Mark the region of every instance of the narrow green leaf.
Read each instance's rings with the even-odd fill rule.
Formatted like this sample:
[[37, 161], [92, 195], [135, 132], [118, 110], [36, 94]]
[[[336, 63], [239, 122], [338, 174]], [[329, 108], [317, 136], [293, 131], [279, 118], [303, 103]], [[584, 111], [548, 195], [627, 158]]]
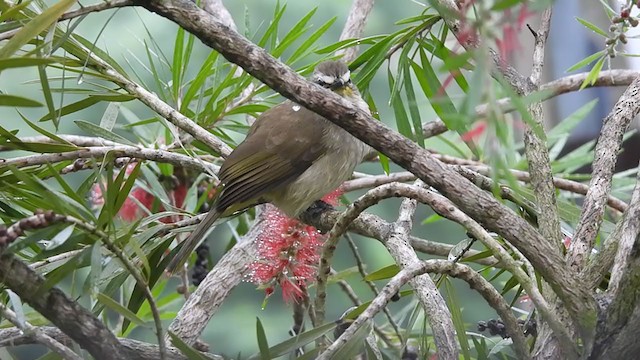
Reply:
[[0, 8], [1, 12], [0, 13], [0, 23], [4, 23], [2, 22], [19, 17], [21, 11], [31, 4], [32, 0], [27, 0], [25, 1], [16, 3], [14, 6], [8, 6], [4, 8], [5, 5], [8, 5], [8, 3], [3, 4]]
[[46, 243], [45, 250], [52, 250], [64, 244], [70, 237], [75, 229], [75, 225], [72, 224], [66, 227], [61, 231], [54, 236], [51, 240]]
[[12, 68], [30, 67], [42, 65], [47, 65], [59, 62], [66, 61], [62, 58], [53, 57], [45, 58], [19, 57], [0, 59], [0, 70]]
[[407, 104], [409, 108], [409, 112], [411, 117], [415, 139], [418, 144], [419, 145], [424, 148], [425, 146], [425, 139], [422, 126], [422, 122], [419, 109], [414, 90], [410, 72], [408, 70], [408, 65], [403, 72], [404, 78], [404, 85], [405, 93], [407, 97]]
[[24, 107], [39, 107], [44, 106], [40, 102], [27, 98], [19, 96], [4, 94], [0, 94], [0, 106]]
[[9, 296], [10, 302], [13, 309], [18, 322], [22, 327], [26, 326], [26, 320], [22, 303], [21, 298], [15, 293], [11, 289], [7, 289], [5, 290]]
[[420, 67], [415, 61], [410, 60], [410, 63], [426, 97], [427, 97], [436, 113], [447, 126], [448, 128], [456, 131], [460, 134], [467, 132], [467, 125], [457, 116], [457, 112], [452, 101], [443, 88], [429, 61], [423, 51], [421, 51], [421, 61], [424, 67]]
[[592, 23], [586, 20], [576, 16], [576, 20], [582, 24], [582, 25], [591, 30], [597, 34], [606, 38], [608, 38], [609, 34]]
[[567, 69], [565, 72], [571, 72], [581, 68], [590, 64], [600, 58], [605, 56], [605, 51], [603, 50], [598, 52], [597, 52], [581, 60]]
[[371, 273], [366, 276], [364, 280], [366, 281], [370, 281], [385, 280], [391, 278], [396, 275], [397, 275], [400, 270], [398, 265], [394, 264], [382, 268]]
[[[123, 94], [109, 95], [106, 94], [102, 95], [93, 95], [81, 100], [65, 106], [61, 108], [56, 110], [54, 116], [58, 115], [61, 117], [81, 110], [89, 107], [101, 101], [122, 102], [133, 100], [135, 97], [127, 94]], [[53, 118], [51, 114], [47, 114], [40, 119], [39, 122], [50, 120]]]
[[61, 0], [56, 3], [45, 10], [26, 24], [0, 49], [0, 59], [9, 57], [19, 50], [24, 45], [39, 35], [44, 30], [56, 22], [59, 17], [70, 7], [77, 1], [73, 0]]
[[580, 90], [581, 90], [590, 85], [593, 85], [597, 79], [604, 64], [606, 57], [603, 56], [598, 60], [581, 85]]
[[120, 103], [114, 102], [110, 102], [101, 119], [99, 126], [107, 131], [111, 131], [115, 125], [117, 118], [119, 113]]
[[598, 102], [598, 99], [595, 99], [582, 106], [571, 114], [566, 118], [559, 123], [552, 129], [548, 132], [547, 137], [549, 145], [553, 145], [556, 141], [572, 131], [595, 107]]
[[87, 132], [93, 135], [101, 137], [105, 139], [124, 144], [134, 146], [135, 144], [123, 137], [92, 123], [82, 120], [77, 120], [73, 122], [75, 122], [78, 127]]
[[171, 331], [168, 331], [169, 336], [171, 339], [171, 343], [177, 348], [190, 360], [209, 360], [209, 358], [205, 356], [200, 352], [187, 344], [180, 338]]
[[55, 113], [55, 106], [53, 101], [52, 92], [50, 87], [49, 80], [46, 70], [46, 67], [43, 65], [39, 65], [38, 68], [39, 78], [41, 83], [42, 89], [43, 94], [45, 98], [45, 102], [51, 118], [53, 120], [54, 126], [57, 129], [59, 125], [59, 120]]
[[512, 7], [522, 2], [520, 1], [522, 0], [500, 0], [495, 2], [491, 8], [491, 10], [496, 11], [502, 11]]
[[[328, 333], [336, 327], [336, 322], [329, 322], [329, 323], [322, 325], [300, 334], [293, 337], [271, 347], [268, 353], [273, 359], [290, 353], [296, 349], [310, 343]], [[259, 359], [261, 354], [256, 354], [248, 358], [248, 360], [255, 360]]]
[[453, 322], [461, 349], [462, 354], [465, 360], [470, 360], [471, 358], [468, 337], [467, 339], [465, 324], [457, 296], [455, 290], [448, 277], [444, 277], [444, 295], [449, 309], [451, 313]]
[[219, 55], [216, 51], [211, 51], [207, 58], [202, 65], [198, 73], [183, 96], [183, 101], [181, 107], [181, 112], [185, 113], [184, 112], [188, 109], [191, 102], [202, 87], [206, 81], [213, 69], [213, 65], [217, 60]]
[[275, 58], [281, 56], [284, 51], [296, 40], [306, 32], [305, 28], [310, 19], [311, 19], [317, 10], [317, 7], [310, 11], [297, 22], [287, 33], [274, 50], [273, 48], [272, 54]]
[[289, 58], [287, 63], [292, 64], [298, 60], [306, 54], [307, 50], [309, 50], [313, 44], [317, 43], [318, 39], [330, 28], [337, 19], [337, 17], [333, 17], [326, 22], [322, 25], [315, 31], [301, 44], [296, 49], [293, 54]]
[[263, 360], [271, 360], [270, 351], [266, 337], [265, 331], [259, 318], [257, 316], [256, 321], [256, 327], [258, 347], [259, 347], [261, 358]]
[[[410, 139], [415, 140], [409, 120], [402, 100], [399, 93], [394, 96], [390, 100], [394, 112], [397, 129], [401, 134]], [[389, 88], [394, 88], [395, 81], [391, 72], [388, 68], [388, 74]]]
[[173, 61], [172, 70], [172, 81], [173, 97], [175, 100], [179, 100], [182, 79], [181, 76], [183, 73], [183, 64], [182, 64], [184, 48], [184, 41], [185, 31], [182, 27], [178, 27], [178, 31], [176, 37], [174, 45]]

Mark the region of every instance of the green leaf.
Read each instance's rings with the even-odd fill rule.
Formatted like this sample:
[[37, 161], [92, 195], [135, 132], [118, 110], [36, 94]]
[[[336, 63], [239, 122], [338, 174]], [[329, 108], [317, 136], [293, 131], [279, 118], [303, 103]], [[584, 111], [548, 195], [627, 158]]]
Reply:
[[[413, 140], [415, 139], [412, 130], [406, 111], [404, 107], [404, 103], [400, 97], [400, 94], [395, 94], [397, 95], [391, 97], [390, 102], [394, 111], [395, 118], [398, 131], [403, 135], [408, 138]], [[389, 88], [394, 88], [395, 81], [391, 72], [388, 68], [388, 74]]]
[[78, 127], [87, 132], [94, 135], [101, 137], [105, 139], [124, 144], [135, 146], [132, 142], [125, 138], [101, 127], [92, 123], [82, 120], [77, 120], [73, 122], [75, 122]]
[[311, 18], [317, 10], [317, 6], [309, 12], [294, 25], [287, 33], [272, 52], [273, 57], [280, 57], [285, 50], [296, 40], [306, 32], [305, 28], [307, 24]]
[[8, 293], [11, 305], [14, 311], [17, 321], [22, 327], [26, 326], [25, 322], [26, 322], [23, 305], [20, 297], [10, 289], [4, 290]]
[[585, 79], [580, 88], [580, 90], [584, 89], [586, 87], [594, 84], [597, 79], [604, 64], [606, 57], [602, 56], [596, 63]]
[[586, 20], [576, 16], [576, 20], [582, 24], [582, 25], [591, 30], [597, 34], [606, 38], [609, 38], [609, 34], [592, 23]]
[[72, 234], [75, 227], [75, 225], [73, 224], [66, 227], [52, 238], [51, 240], [46, 243], [45, 250], [52, 250], [64, 244], [69, 238]]
[[30, 67], [41, 65], [46, 65], [58, 62], [65, 61], [65, 59], [58, 58], [54, 57], [44, 58], [18, 57], [13, 58], [0, 59], [0, 69], [4, 70], [9, 68], [13, 68]]
[[54, 125], [57, 131], [59, 123], [59, 119], [55, 113], [55, 106], [53, 101], [52, 92], [50, 87], [49, 80], [46, 70], [46, 67], [43, 65], [39, 65], [38, 70], [40, 81], [42, 86], [42, 90], [49, 113], [49, 115], [53, 121]]
[[182, 27], [178, 27], [176, 38], [174, 45], [173, 61], [172, 70], [172, 81], [173, 97], [175, 100], [179, 99], [180, 95], [181, 86], [183, 70], [183, 63], [184, 41], [185, 31]]
[[[329, 322], [329, 323], [319, 326], [308, 331], [304, 332], [273, 346], [268, 349], [268, 353], [273, 359], [287, 354], [325, 335], [336, 327], [336, 322]], [[255, 360], [259, 359], [261, 354], [256, 354], [248, 358], [248, 360]]]
[[453, 322], [464, 359], [467, 360], [471, 359], [469, 343], [466, 333], [465, 324], [457, 296], [451, 282], [448, 277], [444, 277], [444, 291], [443, 291], [448, 307], [450, 310]]
[[521, 3], [522, 0], [500, 0], [495, 2], [491, 8], [492, 11], [502, 11], [512, 7], [520, 3]]
[[442, 87], [442, 85], [430, 64], [423, 51], [421, 51], [421, 61], [424, 67], [420, 67], [415, 61], [410, 60], [410, 63], [427, 99], [428, 99], [436, 113], [447, 126], [448, 128], [456, 131], [460, 134], [467, 132], [467, 125], [457, 116], [457, 112], [450, 98]]
[[321, 36], [327, 32], [327, 31], [333, 24], [337, 19], [337, 17], [333, 17], [322, 25], [307, 38], [294, 52], [288, 59], [288, 63], [292, 64], [306, 54], [307, 50], [314, 44], [316, 43]]
[[366, 281], [370, 281], [385, 280], [391, 278], [396, 275], [397, 275], [400, 270], [397, 264], [390, 265], [375, 271], [367, 275], [364, 280]]
[[263, 360], [271, 360], [270, 352], [264, 329], [259, 318], [257, 316], [256, 320], [256, 324], [257, 340], [260, 352], [261, 358]]
[[4, 94], [0, 94], [0, 106], [28, 107], [39, 107], [44, 106], [39, 102], [28, 98], [12, 95]]
[[581, 60], [566, 70], [566, 72], [571, 72], [581, 68], [590, 64], [600, 58], [605, 56], [605, 51], [603, 50], [598, 52], [597, 52]]
[[566, 118], [559, 123], [552, 129], [548, 133], [547, 137], [549, 145], [552, 145], [561, 138], [569, 133], [592, 111], [595, 107], [598, 102], [598, 99], [595, 99], [582, 106], [571, 114]]
[[21, 11], [31, 4], [32, 0], [25, 0], [27, 1], [18, 2], [13, 6], [6, 6], [10, 3], [5, 3], [0, 6], [0, 24], [6, 21], [14, 18], [19, 17]]
[[177, 348], [190, 360], [209, 360], [209, 357], [205, 356], [200, 352], [184, 342], [182, 339], [175, 335], [172, 331], [168, 331], [169, 336], [171, 339], [171, 343]]
[[96, 296], [98, 301], [110, 309], [121, 315], [128, 320], [133, 323], [139, 326], [146, 326], [145, 321], [140, 318], [135, 314], [114, 300], [110, 297], [102, 293], [97, 293]]
[[55, 115], [49, 114], [45, 115], [39, 120], [40, 122], [50, 120], [52, 120], [54, 116], [59, 114], [60, 117], [76, 112], [89, 107], [97, 103], [102, 101], [119, 102], [123, 102], [132, 100], [136, 97], [126, 94], [118, 94], [110, 95], [104, 94], [106, 95], [92, 95], [86, 98], [71, 104], [65, 106], [55, 111]]
[[0, 59], [9, 57], [19, 50], [23, 46], [38, 36], [41, 32], [49, 27], [70, 7], [77, 1], [75, 0], [61, 0], [56, 3], [45, 10], [30, 21], [25, 25], [7, 42], [4, 45], [0, 50]]
[[107, 131], [111, 131], [115, 125], [117, 118], [119, 113], [120, 103], [114, 102], [110, 102], [101, 119], [99, 126]]
[[407, 97], [407, 104], [409, 108], [409, 112], [411, 117], [415, 139], [419, 146], [425, 148], [425, 141], [420, 113], [413, 86], [410, 73], [407, 66], [403, 72], [404, 78], [404, 83], [405, 93]]

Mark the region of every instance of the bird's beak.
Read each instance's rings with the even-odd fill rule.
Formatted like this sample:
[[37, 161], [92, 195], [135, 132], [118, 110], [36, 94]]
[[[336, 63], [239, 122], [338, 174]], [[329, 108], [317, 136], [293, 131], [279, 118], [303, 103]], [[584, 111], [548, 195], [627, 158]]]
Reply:
[[335, 81], [331, 84], [331, 89], [335, 91], [336, 91], [344, 87], [345, 85], [344, 81], [341, 79], [339, 79]]
[[336, 93], [342, 96], [349, 97], [353, 96], [353, 91], [351, 87], [348, 84], [341, 80], [337, 80], [334, 84], [333, 83], [331, 89]]

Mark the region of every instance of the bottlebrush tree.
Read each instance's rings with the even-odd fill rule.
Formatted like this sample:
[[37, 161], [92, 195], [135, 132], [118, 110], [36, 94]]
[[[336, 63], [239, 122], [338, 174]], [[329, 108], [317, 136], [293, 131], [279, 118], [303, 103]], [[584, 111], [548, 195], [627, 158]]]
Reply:
[[[379, 16], [392, 33], [364, 33], [369, 14], [389, 9], [370, 0], [354, 0], [342, 27], [333, 18], [319, 25], [315, 8], [300, 14], [279, 3], [260, 27], [252, 24], [248, 5], [243, 26], [220, 0], [114, 0], [81, 5], [74, 1], [1, 1], [0, 7], [0, 222], [0, 279], [2, 283], [0, 357], [62, 359], [200, 359], [204, 358], [401, 359], [630, 359], [640, 350], [638, 312], [640, 188], [636, 169], [615, 172], [624, 140], [632, 135], [632, 121], [640, 110], [640, 72], [613, 68], [639, 22], [636, 2], [626, 1], [617, 10], [601, 4], [610, 23], [605, 29], [578, 17], [585, 33], [601, 37], [602, 47], [567, 70], [591, 69], [542, 83], [545, 49], [551, 23], [552, 3], [546, 0], [401, 2], [418, 10], [394, 24]], [[272, 205], [263, 204], [219, 223], [178, 275], [166, 274], [165, 267], [179, 245], [216, 201], [220, 165], [262, 112], [281, 101], [286, 97], [334, 122], [376, 149], [353, 177], [323, 199], [332, 206], [307, 210], [297, 219], [288, 218]], [[598, 138], [562, 153], [572, 130], [594, 110], [595, 102], [585, 103], [570, 117], [553, 124], [544, 119], [543, 105], [560, 95], [592, 87], [626, 87], [604, 119]], [[371, 111], [366, 112], [304, 79], [318, 62], [332, 58], [343, 58]], [[98, 28], [81, 26], [94, 19], [107, 22], [97, 37], [114, 34], [115, 13], [124, 18], [152, 17], [134, 37], [140, 52], [107, 46], [86, 34]], [[525, 54], [533, 59], [530, 74], [515, 70], [512, 58]], [[344, 28], [339, 39], [326, 44], [328, 30]], [[245, 316], [258, 309], [258, 322], [247, 327]], [[153, 34], [159, 30], [171, 29], [171, 40]], [[250, 286], [255, 296], [230, 294]], [[531, 48], [520, 41], [529, 35], [534, 39]]]

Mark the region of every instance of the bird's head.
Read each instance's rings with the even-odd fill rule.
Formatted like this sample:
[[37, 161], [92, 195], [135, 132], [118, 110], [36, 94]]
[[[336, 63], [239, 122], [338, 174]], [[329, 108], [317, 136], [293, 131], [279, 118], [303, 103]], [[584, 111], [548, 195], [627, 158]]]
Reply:
[[312, 76], [312, 81], [319, 85], [332, 90], [333, 91], [342, 96], [347, 97], [359, 96], [356, 88], [352, 83], [350, 76], [350, 72], [346, 64], [341, 61], [326, 61], [317, 65]]

